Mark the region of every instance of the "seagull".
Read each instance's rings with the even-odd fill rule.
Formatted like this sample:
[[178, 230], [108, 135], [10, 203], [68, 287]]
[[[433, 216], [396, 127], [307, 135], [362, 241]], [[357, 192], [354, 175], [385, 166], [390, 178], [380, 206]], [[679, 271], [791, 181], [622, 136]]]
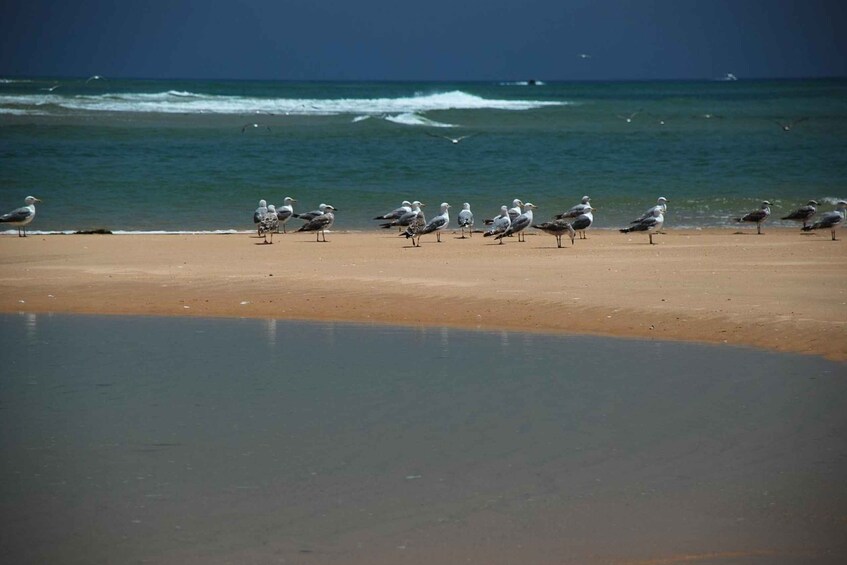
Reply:
[[627, 123], [631, 123], [636, 116], [644, 110], [638, 109], [640, 110], [638, 110], [627, 115], [616, 114], [617, 117], [627, 122]]
[[416, 236], [418, 241], [417, 246], [420, 247], [420, 237], [429, 233], [436, 232], [437, 242], [441, 242], [440, 237], [441, 233], [449, 224], [449, 215], [448, 210], [451, 206], [444, 201], [441, 205], [441, 213], [433, 218], [428, 222], [418, 231], [417, 227], [410, 232], [408, 229], [403, 235], [408, 238]]
[[386, 223], [380, 224], [382, 228], [387, 229], [394, 227], [408, 227], [418, 216], [423, 214], [420, 208], [426, 205], [416, 200], [411, 203], [411, 211], [404, 214], [396, 219]]
[[454, 138], [449, 136], [431, 133], [432, 132], [427, 132], [427, 134], [433, 137], [442, 138], [450, 141], [454, 144], [457, 144], [466, 139], [471, 137], [476, 134], [470, 134]]
[[418, 209], [418, 213], [413, 215], [410, 219], [406, 229], [400, 236], [404, 236], [412, 239], [413, 247], [420, 247], [420, 239], [421, 233], [425, 227], [427, 222], [426, 221], [425, 214]]
[[249, 123], [242, 126], [241, 131], [242, 135], [248, 129], [254, 129], [262, 127], [268, 130], [270, 133], [271, 129], [269, 126], [263, 124], [255, 123]]
[[591, 59], [591, 55], [586, 53], [582, 53], [578, 54], [578, 56], [579, 58], [584, 60]]
[[658, 197], [656, 205], [650, 208], [641, 216], [635, 220], [630, 223], [635, 224], [651, 218], [654, 214], [654, 210], [658, 209], [663, 215], [667, 212], [667, 203], [670, 201], [664, 197]]
[[652, 235], [659, 232], [663, 226], [664, 218], [663, 213], [660, 208], [657, 206], [651, 209], [651, 216], [642, 220], [628, 228], [620, 229], [621, 233], [627, 233], [635, 231], [648, 231], [649, 239], [651, 245], [653, 244]]
[[60, 87], [60, 85], [59, 83], [55, 83], [55, 84], [49, 87], [43, 88], [41, 90], [52, 92], [56, 89]]
[[590, 203], [590, 197], [586, 195], [581, 198], [581, 203], [576, 205], [572, 207], [567, 211], [562, 213], [555, 216], [555, 220], [556, 219], [576, 218], [585, 213], [586, 210], [591, 208]]
[[300, 214], [291, 214], [296, 218], [307, 221], [310, 221], [315, 218], [319, 216], [324, 214], [327, 204], [321, 203], [317, 209], [312, 211]]
[[512, 207], [508, 211], [510, 219], [513, 224], [516, 218], [522, 214], [522, 206], [524, 206], [523, 202], [519, 199], [514, 199], [512, 203]]
[[376, 217], [372, 219], [376, 220], [394, 220], [398, 219], [403, 215], [412, 211], [411, 204], [408, 200], [404, 200], [401, 204], [401, 206], [387, 213]]
[[[268, 212], [268, 208], [266, 200], [262, 199], [258, 202], [258, 206], [254, 212], [253, 218], [254, 224], [259, 224]], [[258, 235], [262, 235], [260, 232]]]
[[85, 81], [85, 84], [87, 84], [92, 81], [97, 80], [102, 80], [105, 78], [99, 75], [94, 75], [90, 77]]
[[494, 238], [500, 240], [504, 237], [509, 236], [514, 234], [518, 234], [518, 242], [525, 242], [525, 237], [522, 233], [525, 229], [531, 225], [533, 220], [533, 214], [532, 210], [537, 208], [536, 206], [529, 202], [524, 205], [524, 212], [512, 221], [510, 226], [502, 233]]
[[787, 216], [780, 218], [783, 220], [803, 221], [803, 227], [806, 227], [809, 220], [816, 214], [817, 210], [818, 202], [814, 200], [810, 200], [805, 206], [802, 206], [788, 214]]
[[757, 233], [761, 235], [761, 224], [771, 215], [770, 207], [772, 204], [768, 201], [763, 201], [761, 205], [760, 209], [750, 212], [739, 218], [734, 218], [738, 222], [755, 222], [757, 225]]
[[775, 119], [775, 124], [779, 125], [784, 132], [789, 132], [796, 124], [800, 123], [809, 119], [808, 117], [802, 117], [795, 120], [790, 121], [786, 122], [782, 122]]
[[[321, 242], [326, 242], [325, 231], [326, 230], [332, 227], [335, 217], [333, 212], [338, 210], [332, 206], [327, 204], [323, 204], [324, 213], [313, 218], [299, 229], [298, 232], [316, 231], [316, 241]], [[321, 234], [324, 238], [321, 240]]]
[[809, 231], [817, 229], [831, 229], [832, 241], [836, 241], [835, 232], [836, 228], [843, 224], [847, 215], [847, 201], [842, 200], [837, 203], [835, 211], [827, 212], [821, 215], [818, 220], [813, 224], [802, 228], [803, 231]]
[[467, 203], [463, 203], [463, 209], [459, 212], [457, 222], [462, 231], [462, 235], [461, 238], [465, 238], [464, 232], [466, 227], [468, 230], [469, 236], [472, 237], [474, 221], [473, 213], [470, 208], [470, 204], [466, 202]]
[[[501, 211], [500, 215], [490, 220], [485, 221], [486, 225], [491, 225], [490, 229], [484, 233], [484, 237], [496, 236], [505, 232], [511, 225], [511, 222], [508, 205], [501, 206]], [[503, 243], [502, 238], [499, 244]]]
[[[279, 220], [275, 206], [272, 204], [267, 206], [267, 212], [259, 223], [258, 231], [259, 235], [264, 236], [264, 244], [272, 244], [273, 233], [278, 231], [279, 227]], [[271, 236], [271, 240], [268, 242], [268, 232]]]
[[19, 237], [26, 237], [26, 226], [33, 221], [36, 213], [35, 202], [43, 202], [39, 199], [32, 196], [25, 197], [25, 206], [13, 210], [0, 216], [0, 223], [6, 223], [11, 225], [17, 227]]
[[562, 236], [568, 234], [573, 245], [575, 237], [575, 232], [574, 228], [570, 223], [563, 219], [555, 219], [555, 220], [537, 225], [533, 223], [532, 227], [540, 230], [556, 237], [558, 249], [562, 247]]
[[580, 215], [570, 222], [574, 230], [578, 231], [580, 235], [580, 239], [587, 239], [586, 230], [593, 224], [593, 207], [588, 206], [583, 214]]
[[285, 197], [283, 205], [277, 208], [276, 214], [279, 221], [279, 226], [283, 228], [283, 233], [286, 233], [285, 223], [294, 215], [292, 203], [296, 203], [296, 200], [290, 197]]

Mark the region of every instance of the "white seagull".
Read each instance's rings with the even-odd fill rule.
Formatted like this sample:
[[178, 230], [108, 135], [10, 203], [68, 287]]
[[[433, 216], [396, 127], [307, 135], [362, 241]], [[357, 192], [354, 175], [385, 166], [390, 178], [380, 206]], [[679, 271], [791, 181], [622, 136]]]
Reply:
[[410, 226], [413, 221], [418, 218], [419, 215], [424, 215], [420, 208], [426, 205], [416, 200], [411, 203], [411, 210], [398, 217], [398, 218], [379, 225], [385, 229], [389, 229], [392, 227], [397, 227], [402, 228]]
[[821, 215], [817, 221], [813, 224], [802, 228], [803, 231], [809, 231], [819, 229], [831, 229], [832, 240], [836, 241], [835, 232], [836, 228], [844, 224], [847, 213], [847, 201], [842, 200], [837, 203], [835, 211], [827, 212]]
[[412, 211], [411, 204], [408, 200], [404, 200], [401, 204], [401, 206], [385, 214], [372, 218], [375, 220], [395, 220], [399, 218], [405, 214]]
[[251, 129], [265, 128], [266, 130], [270, 132], [272, 130], [269, 126], [257, 123], [249, 123], [242, 126], [241, 131], [242, 135], [246, 130]]
[[457, 222], [462, 232], [461, 238], [465, 238], [464, 232], [467, 227], [469, 236], [472, 237], [474, 221], [474, 217], [469, 205], [466, 201], [463, 205], [463, 209], [459, 212]]
[[25, 199], [25, 206], [13, 210], [0, 216], [0, 223], [5, 223], [18, 228], [18, 237], [26, 237], [26, 226], [33, 221], [36, 213], [35, 203], [42, 201], [34, 196], [27, 196]]
[[516, 218], [522, 214], [522, 210], [523, 202], [519, 199], [514, 199], [512, 204], [512, 208], [509, 209], [509, 216], [511, 221], [514, 222]]
[[628, 228], [621, 229], [621, 233], [627, 233], [635, 231], [644, 231], [648, 232], [650, 244], [653, 245], [652, 235], [659, 232], [663, 225], [664, 217], [659, 205], [651, 209], [651, 216], [640, 221], [636, 224]]
[[[272, 244], [273, 234], [279, 230], [279, 221], [275, 207], [273, 204], [267, 206], [267, 212], [259, 223], [258, 230], [259, 235], [264, 236], [264, 244]], [[272, 240], [268, 241], [268, 234], [270, 234]]]
[[328, 205], [324, 203], [320, 203], [318, 209], [307, 212], [300, 214], [293, 214], [293, 217], [303, 220], [308, 222], [315, 218], [324, 214], [325, 210]]
[[470, 134], [458, 137], [452, 137], [444, 135], [431, 133], [432, 132], [427, 132], [427, 134], [433, 137], [446, 139], [447, 140], [454, 144], [457, 144], [466, 139], [471, 137], [476, 134]]
[[441, 242], [440, 237], [442, 229], [443, 231], [449, 224], [449, 215], [448, 210], [451, 206], [444, 201], [441, 205], [441, 213], [433, 218], [428, 222], [424, 226], [420, 231], [414, 234], [404, 233], [407, 238], [417, 236], [418, 240], [417, 246], [420, 247], [420, 236], [430, 233], [436, 232], [437, 242]]
[[808, 221], [816, 214], [819, 203], [815, 200], [809, 200], [806, 206], [801, 206], [780, 219], [785, 220], [802, 221], [805, 228], [808, 224]]
[[616, 114], [617, 117], [623, 120], [627, 123], [631, 123], [638, 114], [642, 112], [642, 110], [640, 109], [627, 115]]
[[581, 203], [574, 206], [565, 212], [562, 213], [555, 216], [556, 219], [576, 218], [585, 213], [586, 210], [591, 208], [590, 203], [590, 197], [586, 195], [581, 198]]
[[636, 224], [649, 219], [654, 216], [654, 211], [659, 210], [663, 216], [667, 211], [667, 203], [670, 201], [664, 197], [658, 197], [656, 205], [650, 208], [641, 216], [635, 220], [630, 223]]
[[510, 227], [508, 228], [502, 233], [496, 236], [495, 239], [502, 240], [503, 237], [509, 236], [514, 234], [518, 234], [518, 242], [525, 242], [525, 236], [522, 232], [533, 223], [533, 209], [538, 208], [528, 201], [524, 206], [524, 212], [512, 221]]
[[92, 81], [97, 80], [102, 80], [105, 78], [99, 75], [92, 75], [94, 76], [90, 76], [85, 82], [85, 84], [87, 84]]
[[808, 117], [803, 117], [787, 122], [783, 122], [776, 120], [775, 123], [781, 127], [784, 132], [789, 132], [795, 125], [804, 121], [808, 120]]
[[770, 208], [772, 204], [768, 201], [763, 201], [761, 205], [760, 209], [750, 212], [739, 218], [735, 218], [735, 221], [740, 222], [755, 222], [757, 226], [757, 233], [761, 235], [761, 226], [764, 221], [767, 220], [771, 213]]
[[292, 204], [297, 202], [296, 200], [288, 196], [284, 198], [284, 204], [277, 208], [276, 212], [279, 222], [279, 226], [281, 226], [284, 234], [286, 232], [285, 225], [290, 218], [294, 216], [294, 213]]
[[[485, 223], [491, 226], [489, 230], [484, 233], [484, 237], [496, 236], [506, 231], [511, 225], [511, 221], [508, 206], [504, 205], [501, 208], [501, 214], [490, 220], [486, 220]], [[502, 238], [499, 243], [503, 243]]]
[[580, 215], [571, 221], [571, 225], [579, 234], [581, 239], [587, 239], [586, 230], [593, 224], [593, 207], [588, 206], [583, 214]]
[[[332, 206], [327, 204], [323, 204], [324, 213], [314, 218], [297, 230], [299, 232], [316, 231], [316, 241], [321, 242], [326, 242], [325, 231], [331, 228], [334, 222], [335, 217], [333, 212], [338, 210]], [[323, 239], [320, 238], [322, 234]]]
[[[268, 212], [268, 208], [266, 200], [262, 199], [258, 202], [258, 206], [254, 212], [253, 218], [254, 224], [258, 225]], [[260, 231], [258, 235], [262, 235]]]

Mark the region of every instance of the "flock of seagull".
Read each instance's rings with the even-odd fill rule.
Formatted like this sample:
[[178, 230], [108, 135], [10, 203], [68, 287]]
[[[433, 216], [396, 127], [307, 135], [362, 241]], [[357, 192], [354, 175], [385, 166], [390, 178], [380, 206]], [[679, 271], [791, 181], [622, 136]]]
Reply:
[[[593, 211], [589, 196], [584, 196], [579, 203], [547, 222], [535, 223], [534, 212], [538, 207], [532, 203], [514, 199], [511, 206], [501, 206], [499, 215], [484, 220], [483, 237], [492, 237], [502, 245], [505, 237], [516, 236], [519, 242], [525, 241], [525, 230], [531, 227], [555, 237], [559, 248], [565, 235], [573, 245], [576, 238], [587, 239], [586, 232], [594, 222]], [[273, 243], [273, 233], [286, 232], [286, 224], [292, 217], [306, 221], [296, 232], [316, 232], [316, 240], [326, 242], [325, 232], [334, 224], [336, 207], [323, 203], [314, 211], [299, 214], [294, 212], [292, 204], [297, 201], [287, 196], [281, 206], [268, 205], [266, 200], [260, 200], [254, 215], [254, 222], [257, 226], [258, 235], [264, 237], [264, 243]], [[416, 200], [403, 202], [396, 209], [373, 218], [384, 229], [397, 228], [401, 236], [411, 240], [413, 247], [421, 246], [421, 236], [435, 234], [437, 242], [441, 242], [441, 232], [450, 226], [449, 203], [442, 202], [439, 214], [428, 220], [422, 208], [426, 205]], [[817, 214], [818, 201], [810, 200], [807, 204], [791, 212], [781, 219], [803, 222], [802, 231], [829, 229], [834, 241], [836, 229], [844, 223], [847, 216], [847, 201], [839, 201], [835, 210], [821, 214], [815, 222], [810, 222]], [[660, 196], [655, 204], [619, 232], [643, 232], [648, 236], [650, 244], [654, 244], [653, 235], [661, 233], [670, 200]], [[461, 240], [474, 234], [474, 216], [469, 203], [464, 202], [456, 222], [461, 231]], [[759, 234], [763, 223], [771, 214], [770, 201], [764, 201], [760, 208], [735, 219], [739, 222], [755, 223]]]
[[[567, 235], [573, 245], [578, 233], [580, 239], [586, 239], [586, 232], [594, 222], [590, 197], [585, 195], [579, 203], [547, 222], [535, 223], [533, 210], [538, 209], [534, 204], [517, 199], [513, 200], [511, 208], [505, 205], [501, 206], [499, 215], [484, 220], [483, 237], [493, 237], [502, 245], [504, 237], [517, 236], [518, 241], [525, 241], [525, 230], [531, 226], [555, 237], [558, 247], [562, 248], [562, 238]], [[286, 225], [292, 217], [306, 222], [296, 232], [315, 232], [317, 242], [326, 242], [326, 231], [333, 226], [338, 208], [322, 202], [318, 209], [305, 213], [296, 213], [293, 208], [294, 198], [286, 196], [279, 208], [261, 199], [253, 217], [257, 231], [267, 244], [273, 243], [273, 235], [281, 230], [286, 233]], [[441, 232], [450, 225], [449, 204], [444, 201], [440, 207], [440, 213], [428, 221], [422, 209], [426, 205], [417, 200], [402, 202], [400, 207], [373, 219], [383, 222], [379, 226], [386, 229], [397, 227], [401, 236], [411, 239], [414, 247], [419, 247], [422, 236], [434, 233], [437, 241], [441, 243]], [[832, 241], [836, 240], [836, 229], [845, 223], [847, 216], [847, 200], [838, 200], [835, 210], [817, 214], [818, 201], [810, 200], [807, 204], [792, 211], [781, 219], [802, 222], [802, 231], [830, 230]], [[618, 230], [623, 233], [644, 232], [648, 235], [650, 244], [654, 244], [653, 235], [661, 232], [669, 200], [660, 196], [656, 204], [630, 223], [628, 227]], [[42, 201], [34, 196], [27, 196], [23, 206], [0, 216], [0, 222], [17, 228], [19, 237], [26, 237], [26, 229], [36, 216], [35, 204]], [[772, 203], [765, 199], [760, 208], [734, 219], [738, 222], [756, 223], [758, 235], [762, 233], [762, 224], [770, 217]], [[472, 237], [474, 230], [474, 216], [469, 203], [465, 202], [456, 220], [461, 231], [461, 238]]]

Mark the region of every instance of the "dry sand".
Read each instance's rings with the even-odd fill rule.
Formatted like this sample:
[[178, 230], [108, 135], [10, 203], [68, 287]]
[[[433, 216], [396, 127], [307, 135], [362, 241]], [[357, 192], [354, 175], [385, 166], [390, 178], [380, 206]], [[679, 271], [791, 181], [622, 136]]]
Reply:
[[726, 230], [669, 230], [649, 246], [645, 235], [596, 230], [573, 247], [555, 248], [555, 238], [535, 232], [522, 244], [512, 237], [503, 246], [478, 234], [461, 241], [457, 232], [445, 233], [440, 244], [428, 235], [418, 249], [392, 231], [329, 233], [329, 243], [316, 243], [313, 234], [276, 235], [274, 245], [265, 245], [253, 234], [219, 235], [60, 235], [0, 238], [0, 311], [243, 317], [343, 321], [413, 325], [423, 324], [496, 330], [583, 333], [627, 337], [726, 343], [823, 356], [837, 361], [847, 360], [847, 234], [832, 242], [829, 233], [802, 234], [796, 229], [767, 228], [763, 236]]

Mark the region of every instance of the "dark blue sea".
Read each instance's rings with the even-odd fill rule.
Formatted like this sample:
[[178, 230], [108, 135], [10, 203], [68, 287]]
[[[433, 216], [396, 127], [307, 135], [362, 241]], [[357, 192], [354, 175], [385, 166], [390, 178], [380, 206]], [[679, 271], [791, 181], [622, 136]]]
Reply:
[[[436, 210], [439, 202], [470, 203], [477, 216], [490, 217], [515, 198], [536, 203], [540, 217], [553, 216], [588, 194], [597, 210], [595, 227], [612, 228], [627, 222], [664, 196], [671, 200], [666, 227], [712, 227], [729, 225], [731, 218], [756, 207], [764, 198], [774, 202], [774, 217], [814, 198], [827, 210], [847, 194], [847, 79], [673, 82], [535, 83], [531, 81], [476, 83], [309, 83], [241, 81], [79, 79], [75, 78], [0, 79], [0, 209], [17, 208], [30, 193], [44, 200], [32, 229], [46, 232], [98, 228], [128, 231], [207, 231], [252, 229], [252, 213], [260, 198], [279, 205], [286, 195], [298, 200], [295, 210], [313, 210], [321, 201], [339, 207], [335, 230], [367, 230], [373, 227], [372, 217], [394, 208], [403, 200], [420, 200]], [[439, 136], [458, 137], [472, 135], [456, 145]]]

